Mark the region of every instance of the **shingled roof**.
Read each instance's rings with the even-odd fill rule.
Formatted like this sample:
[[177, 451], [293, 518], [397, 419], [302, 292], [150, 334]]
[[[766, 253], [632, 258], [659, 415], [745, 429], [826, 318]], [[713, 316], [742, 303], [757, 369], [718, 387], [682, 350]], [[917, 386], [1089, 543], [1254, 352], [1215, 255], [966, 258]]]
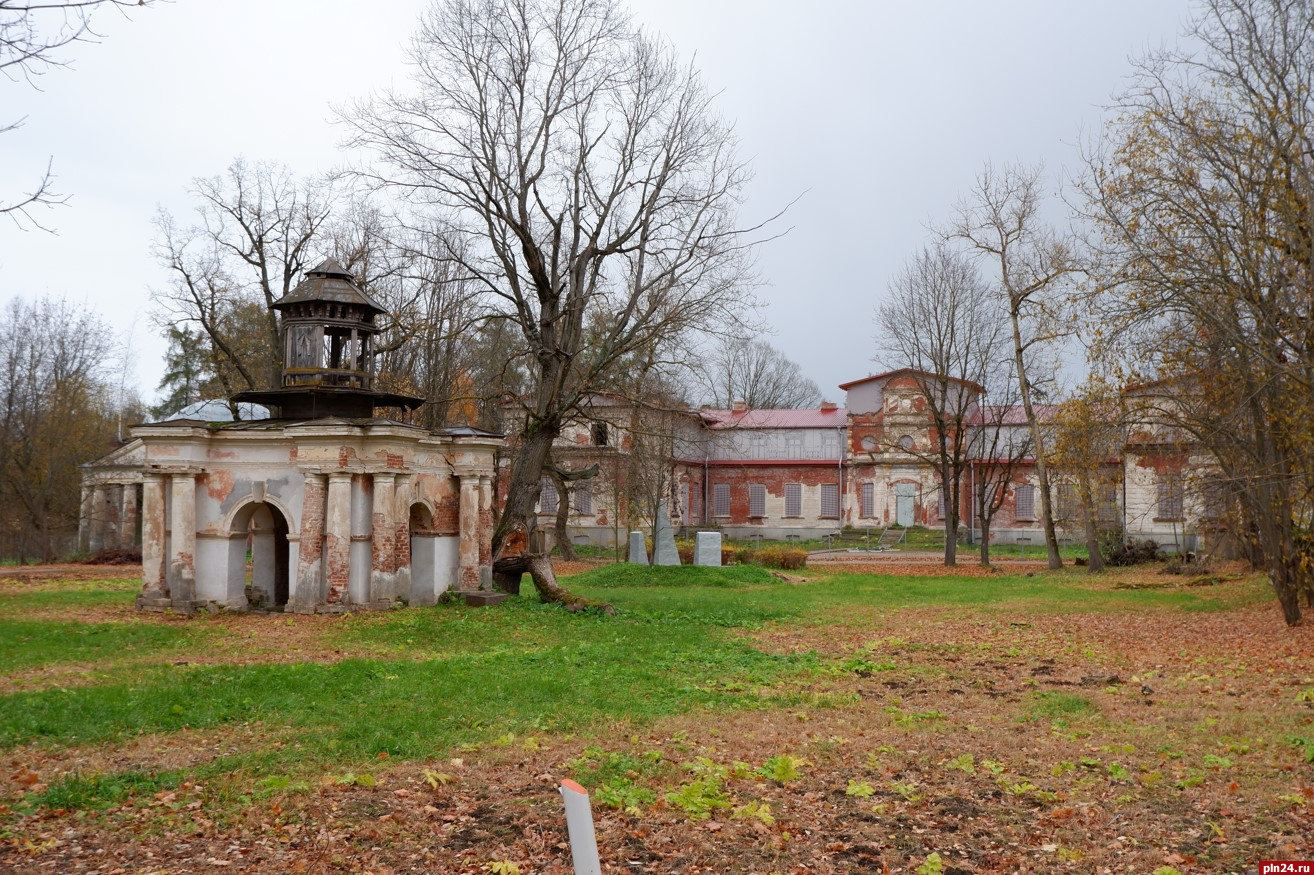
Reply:
[[305, 278], [291, 292], [272, 304], [272, 308], [279, 309], [292, 304], [315, 301], [328, 301], [337, 303], [358, 305], [379, 314], [387, 312], [385, 308], [362, 290], [355, 282], [352, 275], [333, 258], [327, 258], [318, 266], [306, 272]]

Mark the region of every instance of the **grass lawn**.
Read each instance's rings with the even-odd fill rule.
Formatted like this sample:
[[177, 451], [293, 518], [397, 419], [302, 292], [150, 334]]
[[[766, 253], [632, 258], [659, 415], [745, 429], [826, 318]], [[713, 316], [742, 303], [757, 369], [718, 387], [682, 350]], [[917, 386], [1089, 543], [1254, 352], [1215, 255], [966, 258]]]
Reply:
[[133, 580], [0, 581], [0, 871], [207, 872], [218, 871], [569, 873], [557, 784], [570, 776], [592, 790], [605, 869], [614, 872], [1140, 872], [1233, 872], [1265, 859], [1308, 859], [1314, 855], [1314, 640], [1309, 627], [1287, 629], [1261, 580], [1237, 574], [1198, 588], [1147, 569], [960, 576], [882, 576], [827, 568], [780, 575], [754, 567], [654, 569], [602, 566], [566, 579], [573, 590], [614, 605], [618, 614], [568, 613], [526, 594], [492, 610], [450, 605], [335, 617], [213, 615], [188, 618], [135, 613]]

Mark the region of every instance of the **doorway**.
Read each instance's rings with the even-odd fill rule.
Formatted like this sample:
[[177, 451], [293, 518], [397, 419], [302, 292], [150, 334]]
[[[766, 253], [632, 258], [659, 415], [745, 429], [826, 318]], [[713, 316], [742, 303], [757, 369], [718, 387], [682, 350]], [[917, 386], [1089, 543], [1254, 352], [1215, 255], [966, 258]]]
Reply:
[[289, 527], [286, 518], [280, 510], [267, 502], [255, 502], [248, 505], [234, 519], [232, 529], [234, 535], [245, 533], [245, 553], [249, 553], [250, 575], [247, 585], [247, 598], [253, 607], [280, 610], [287, 605], [289, 597]]
[[895, 518], [896, 524], [905, 528], [912, 527], [914, 520], [915, 499], [917, 487], [914, 483], [896, 483], [895, 488], [896, 509]]

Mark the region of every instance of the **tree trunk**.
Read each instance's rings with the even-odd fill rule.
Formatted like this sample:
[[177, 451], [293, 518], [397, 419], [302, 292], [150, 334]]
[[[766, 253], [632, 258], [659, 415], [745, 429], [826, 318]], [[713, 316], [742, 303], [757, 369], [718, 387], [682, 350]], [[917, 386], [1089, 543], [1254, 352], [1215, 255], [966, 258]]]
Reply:
[[493, 575], [496, 586], [503, 591], [518, 594], [523, 574], [529, 571], [542, 602], [564, 604], [569, 611], [596, 606], [609, 613], [615, 613], [611, 606], [574, 595], [556, 583], [549, 555], [530, 551], [536, 520], [535, 507], [539, 494], [542, 475], [547, 465], [552, 445], [561, 428], [540, 424], [539, 428], [526, 430], [514, 459], [503, 512], [493, 535]]
[[944, 560], [944, 566], [956, 566], [956, 540], [958, 525], [958, 514], [957, 503], [949, 493], [948, 484], [942, 484], [942, 494], [944, 499], [946, 512], [945, 529], [945, 539], [946, 537]]
[[1011, 301], [1011, 317], [1014, 342], [1015, 359], [1021, 399], [1033, 442], [1036, 471], [1041, 494], [1042, 516], [1047, 548], [1049, 569], [1057, 569], [1063, 567], [1059, 552], [1053, 516], [1051, 493], [1042, 434], [1031, 397], [1031, 391], [1025, 364], [1025, 349], [1022, 339], [1018, 301]]
[[982, 513], [981, 520], [980, 562], [983, 567], [990, 567], [989, 539], [991, 519]]
[[574, 561], [576, 557], [568, 530], [571, 495], [565, 479], [554, 474], [551, 478], [558, 493], [558, 505], [555, 517], [555, 534], [560, 555], [563, 560]]
[[1097, 528], [1097, 516], [1094, 504], [1093, 490], [1088, 474], [1083, 472], [1080, 479], [1081, 499], [1084, 533], [1088, 552], [1087, 567], [1088, 573], [1096, 573], [1102, 571], [1104, 567], [1104, 561], [1099, 549], [1099, 540]]

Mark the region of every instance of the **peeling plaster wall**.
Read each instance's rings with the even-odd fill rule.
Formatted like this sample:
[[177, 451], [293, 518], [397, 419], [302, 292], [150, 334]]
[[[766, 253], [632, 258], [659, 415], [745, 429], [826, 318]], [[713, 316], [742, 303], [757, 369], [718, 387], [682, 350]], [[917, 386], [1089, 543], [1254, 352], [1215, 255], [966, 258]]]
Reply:
[[[147, 555], [163, 557], [169, 593], [158, 583], [145, 582], [139, 606], [190, 611], [202, 607], [245, 608], [246, 504], [264, 502], [285, 518], [288, 532], [288, 611], [334, 611], [384, 607], [418, 596], [427, 603], [460, 578], [476, 586], [491, 576], [482, 570], [490, 561], [491, 495], [485, 486], [493, 474], [494, 437], [451, 437], [395, 424], [363, 426], [331, 421], [271, 425], [267, 428], [213, 429], [188, 424], [140, 426], [145, 471], [167, 485], [142, 528], [152, 536]], [[436, 511], [443, 528], [425, 558], [433, 570], [418, 591], [412, 585], [409, 510], [412, 500], [421, 500]], [[193, 486], [195, 556], [173, 528], [186, 516], [174, 505], [185, 486]], [[475, 502], [466, 519], [461, 518], [455, 464], [473, 481]], [[390, 484], [382, 493], [386, 509], [376, 502], [376, 477]], [[468, 555], [457, 550], [459, 531], [472, 541]], [[277, 562], [275, 550], [260, 550], [261, 562]], [[261, 579], [271, 579], [272, 570], [262, 568]], [[187, 582], [194, 566], [195, 586]]]

